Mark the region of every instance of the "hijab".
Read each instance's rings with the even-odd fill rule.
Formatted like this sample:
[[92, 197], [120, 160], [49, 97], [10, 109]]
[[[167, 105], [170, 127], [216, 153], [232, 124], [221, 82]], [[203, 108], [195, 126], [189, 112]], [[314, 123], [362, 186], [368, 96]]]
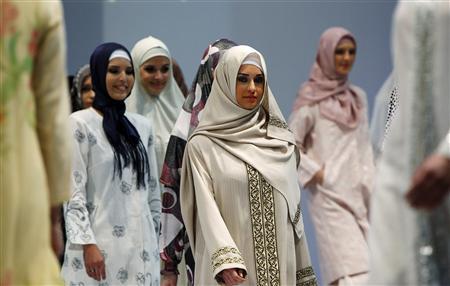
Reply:
[[[136, 129], [124, 114], [126, 108], [123, 100], [115, 100], [110, 97], [107, 90], [106, 79], [110, 57], [114, 52], [119, 51], [124, 52], [131, 60], [131, 56], [125, 47], [116, 43], [105, 43], [100, 45], [95, 49], [90, 58], [90, 65], [93, 88], [96, 95], [93, 102], [93, 107], [103, 113], [102, 125], [106, 136], [113, 148], [114, 156], [114, 175], [118, 174], [121, 179], [123, 169], [131, 164], [132, 168], [137, 175], [137, 187], [145, 187], [145, 176], [149, 171], [149, 164], [146, 150]], [[134, 65], [130, 60], [132, 67]]]
[[[237, 46], [229, 49], [219, 63], [214, 73], [215, 77], [210, 94], [198, 126], [189, 139], [201, 135], [206, 136], [214, 143], [229, 153], [240, 159], [260, 172], [268, 182], [284, 196], [289, 209], [291, 220], [295, 222], [295, 215], [298, 210], [300, 199], [300, 191], [297, 180], [297, 154], [294, 136], [287, 126], [286, 122], [268, 85], [268, 76], [265, 62], [263, 56], [256, 50], [248, 46]], [[240, 67], [245, 60], [256, 57], [259, 61], [265, 78], [264, 94], [258, 106], [251, 110], [244, 109], [239, 106], [236, 99], [236, 78]], [[183, 166], [189, 161], [186, 157]], [[206, 151], [204, 156], [209, 156]], [[182, 180], [188, 182], [191, 180]], [[191, 186], [182, 186], [182, 188]]]
[[79, 69], [73, 80], [72, 92], [73, 92], [78, 96], [80, 100], [82, 100], [82, 96], [81, 94], [82, 90], [82, 86], [84, 81], [87, 77], [91, 75], [90, 68], [89, 64], [86, 64]]
[[348, 38], [356, 45], [355, 37], [346, 29], [339, 27], [333, 27], [326, 30], [321, 36], [318, 50], [315, 62], [310, 73], [310, 77], [308, 81], [302, 85], [298, 92], [296, 100], [294, 104], [294, 111], [306, 105], [318, 104], [321, 115], [328, 119], [333, 121], [344, 127], [352, 129], [357, 127], [362, 116], [363, 102], [357, 92], [349, 83], [348, 76], [339, 75], [336, 71], [334, 57], [336, 48], [339, 42], [344, 38]]
[[[132, 56], [134, 64], [135, 78], [135, 84], [130, 96], [126, 102], [128, 110], [134, 112], [144, 115], [150, 119], [155, 131], [155, 144], [158, 162], [159, 172], [161, 171], [166, 149], [172, 129], [176, 121], [184, 101], [184, 97], [173, 76], [173, 70], [170, 52], [164, 43], [156, 38], [150, 36], [137, 42], [132, 50]], [[147, 93], [141, 83], [140, 68], [146, 61], [157, 56], [162, 56], [167, 57], [170, 62], [169, 76], [165, 87], [158, 96], [152, 96]]]

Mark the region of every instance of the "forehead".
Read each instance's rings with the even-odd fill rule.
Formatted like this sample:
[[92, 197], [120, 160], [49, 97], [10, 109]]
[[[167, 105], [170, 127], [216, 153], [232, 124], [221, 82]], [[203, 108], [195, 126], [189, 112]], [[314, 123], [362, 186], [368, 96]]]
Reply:
[[262, 74], [262, 72], [257, 66], [249, 64], [243, 64], [245, 65], [241, 65], [238, 72], [241, 73], [249, 74], [254, 75]]
[[170, 62], [168, 58], [164, 56], [157, 56], [153, 57], [144, 62], [142, 65], [151, 65], [158, 66], [170, 64]]
[[337, 48], [351, 47], [354, 48], [355, 46], [354, 41], [349, 38], [345, 37], [341, 39], [338, 43], [336, 47]]
[[115, 58], [110, 61], [109, 60], [108, 66], [131, 66], [131, 62], [128, 60], [124, 58]]

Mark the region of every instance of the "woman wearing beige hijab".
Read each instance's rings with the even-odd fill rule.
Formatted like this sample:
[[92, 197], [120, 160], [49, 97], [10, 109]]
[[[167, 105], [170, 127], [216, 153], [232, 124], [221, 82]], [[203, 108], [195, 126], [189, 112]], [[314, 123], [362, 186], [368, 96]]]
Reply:
[[316, 280], [310, 261], [300, 207], [300, 191], [296, 178], [297, 155], [294, 137], [289, 129], [267, 84], [267, 71], [263, 57], [259, 52], [248, 46], [237, 46], [228, 50], [215, 70], [215, 80], [200, 123], [188, 141], [183, 162], [181, 186], [181, 209], [196, 263], [195, 285], [213, 285], [219, 283], [227, 285], [316, 285]]
[[149, 36], [137, 42], [133, 48], [131, 53], [135, 71], [135, 83], [131, 95], [126, 101], [127, 110], [143, 115], [150, 119], [154, 129], [154, 142], [156, 153], [158, 168], [158, 175], [160, 175], [169, 138], [173, 127], [184, 102], [184, 97], [174, 78], [170, 52], [167, 47], [163, 42], [156, 38]]

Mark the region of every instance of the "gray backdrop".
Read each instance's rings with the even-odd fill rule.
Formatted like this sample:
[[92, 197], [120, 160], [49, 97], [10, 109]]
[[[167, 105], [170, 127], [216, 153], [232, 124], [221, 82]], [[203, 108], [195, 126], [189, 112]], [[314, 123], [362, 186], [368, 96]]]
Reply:
[[[65, 14], [68, 45], [68, 72], [72, 74], [81, 66], [89, 61], [90, 54], [97, 45], [106, 41], [115, 41], [123, 44], [131, 50], [135, 42], [148, 35], [160, 38], [168, 47], [181, 66], [189, 87], [197, 69], [202, 53], [209, 43], [219, 38], [229, 38], [238, 43], [253, 46], [263, 54], [267, 63], [269, 84], [286, 118], [288, 117], [299, 86], [308, 76], [316, 54], [319, 37], [326, 28], [333, 26], [342, 26], [352, 31], [356, 38], [358, 46], [357, 58], [351, 76], [352, 83], [360, 86], [367, 92], [370, 112], [376, 93], [391, 70], [390, 43], [391, 19], [395, 7], [396, 1], [249, 1], [169, 1], [97, 1], [67, 0], [63, 2]], [[319, 272], [314, 236], [307, 211], [305, 211], [305, 222], [315, 271]]]

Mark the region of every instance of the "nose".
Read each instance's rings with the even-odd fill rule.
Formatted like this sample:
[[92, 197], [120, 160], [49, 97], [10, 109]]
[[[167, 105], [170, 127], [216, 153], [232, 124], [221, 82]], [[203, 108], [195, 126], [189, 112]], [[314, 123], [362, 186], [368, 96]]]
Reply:
[[254, 93], [256, 89], [255, 84], [253, 79], [251, 79], [248, 86], [248, 91], [253, 93], [253, 91]]
[[162, 78], [162, 74], [160, 70], [157, 70], [155, 74], [155, 79], [159, 79], [158, 80]]
[[122, 81], [126, 81], [126, 76], [127, 76], [125, 71], [122, 71], [119, 75], [119, 80]]
[[344, 53], [344, 59], [346, 60], [350, 60], [351, 54], [350, 56], [350, 51], [349, 53], [348, 51]]

